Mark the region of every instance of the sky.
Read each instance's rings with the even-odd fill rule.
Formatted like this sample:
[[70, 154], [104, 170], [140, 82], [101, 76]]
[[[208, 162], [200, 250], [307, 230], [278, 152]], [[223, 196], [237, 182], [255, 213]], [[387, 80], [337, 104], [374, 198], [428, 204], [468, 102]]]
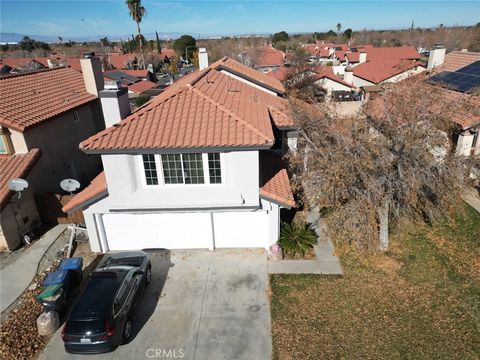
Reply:
[[[413, 19], [415, 27], [431, 27], [441, 25], [472, 25], [480, 22], [480, 0], [474, 1], [432, 1], [388, 1], [343, 1], [339, 0], [321, 1], [204, 1], [200, 0], [180, 1], [164, 1], [143, 0], [142, 2], [148, 13], [141, 23], [142, 32], [146, 34], [157, 31], [167, 33], [177, 32], [195, 35], [202, 34], [230, 35], [235, 34], [266, 34], [284, 30], [288, 32], [303, 32], [326, 31], [335, 28], [337, 23], [341, 23], [343, 29], [350, 28], [354, 30], [369, 29], [394, 29], [410, 27]], [[136, 25], [129, 17], [128, 10], [124, 0], [88, 0], [80, 1], [60, 0], [54, 1], [40, 0], [32, 1], [22, 0], [18, 1], [0, 0], [0, 32], [68, 37], [87, 36], [119, 36], [136, 32]]]

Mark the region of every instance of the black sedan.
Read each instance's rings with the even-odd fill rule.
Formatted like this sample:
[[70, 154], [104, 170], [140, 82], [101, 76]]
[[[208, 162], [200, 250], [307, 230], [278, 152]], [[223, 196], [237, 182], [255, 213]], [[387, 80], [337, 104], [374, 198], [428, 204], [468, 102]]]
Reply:
[[151, 264], [148, 255], [142, 251], [114, 253], [105, 255], [95, 270], [91, 274], [85, 287], [75, 303], [63, 329], [62, 336], [66, 351], [72, 353], [99, 353], [111, 351], [122, 343], [127, 343], [132, 337], [132, 324], [131, 315], [140, 295], [151, 281]]

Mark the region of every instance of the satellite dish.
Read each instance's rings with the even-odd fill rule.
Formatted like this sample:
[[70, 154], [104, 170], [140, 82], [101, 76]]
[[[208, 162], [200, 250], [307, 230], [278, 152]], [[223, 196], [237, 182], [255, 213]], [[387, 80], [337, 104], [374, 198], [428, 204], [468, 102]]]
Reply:
[[80, 188], [80, 184], [77, 180], [73, 179], [65, 179], [60, 182], [61, 189], [62, 188], [64, 191], [72, 193]]
[[21, 196], [21, 192], [27, 188], [28, 188], [28, 183], [26, 180], [19, 178], [15, 178], [8, 180], [7, 184], [9, 189], [18, 193], [18, 198], [19, 200]]

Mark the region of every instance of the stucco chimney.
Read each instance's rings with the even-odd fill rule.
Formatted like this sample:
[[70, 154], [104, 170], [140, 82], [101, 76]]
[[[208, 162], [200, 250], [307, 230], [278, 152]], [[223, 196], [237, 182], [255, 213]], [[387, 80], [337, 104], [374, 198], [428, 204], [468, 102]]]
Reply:
[[199, 69], [200, 71], [208, 67], [209, 66], [208, 59], [208, 54], [206, 48], [199, 48], [199, 54], [198, 52], [199, 62]]
[[84, 58], [80, 59], [80, 63], [82, 71], [84, 81], [87, 92], [88, 92], [98, 97], [98, 92], [102, 90], [104, 86], [104, 81], [102, 69], [102, 65], [100, 59], [96, 57], [94, 52], [89, 53], [85, 53]]
[[365, 63], [367, 60], [367, 53], [363, 51], [359, 53], [359, 61], [360, 65], [361, 63]]
[[353, 68], [349, 66], [345, 68], [345, 70], [343, 79], [346, 83], [350, 84], [353, 84]]
[[104, 90], [99, 91], [99, 96], [101, 101], [102, 109], [105, 121], [105, 125], [107, 128], [119, 122], [131, 114], [131, 109], [128, 94], [128, 90], [126, 87], [122, 87], [120, 81], [106, 81]]
[[436, 45], [430, 50], [427, 67], [427, 70], [430, 71], [434, 68], [444, 63], [446, 50], [445, 47], [444, 47], [440, 45]]

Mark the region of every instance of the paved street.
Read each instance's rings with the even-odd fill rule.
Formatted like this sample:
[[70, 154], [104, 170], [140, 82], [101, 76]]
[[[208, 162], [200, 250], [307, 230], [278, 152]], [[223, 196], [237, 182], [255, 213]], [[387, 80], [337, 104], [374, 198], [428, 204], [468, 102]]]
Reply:
[[[152, 256], [153, 276], [152, 282], [138, 308], [134, 317], [134, 338], [129, 344], [121, 346], [114, 352], [95, 356], [95, 359], [133, 359], [166, 358], [202, 359], [254, 359], [259, 360], [271, 358], [270, 313], [267, 291], [268, 283], [266, 257], [263, 250], [236, 249], [230, 250], [225, 249], [212, 252], [201, 250], [155, 252]], [[40, 359], [85, 359], [85, 356], [65, 354], [59, 330], [47, 346]]]

